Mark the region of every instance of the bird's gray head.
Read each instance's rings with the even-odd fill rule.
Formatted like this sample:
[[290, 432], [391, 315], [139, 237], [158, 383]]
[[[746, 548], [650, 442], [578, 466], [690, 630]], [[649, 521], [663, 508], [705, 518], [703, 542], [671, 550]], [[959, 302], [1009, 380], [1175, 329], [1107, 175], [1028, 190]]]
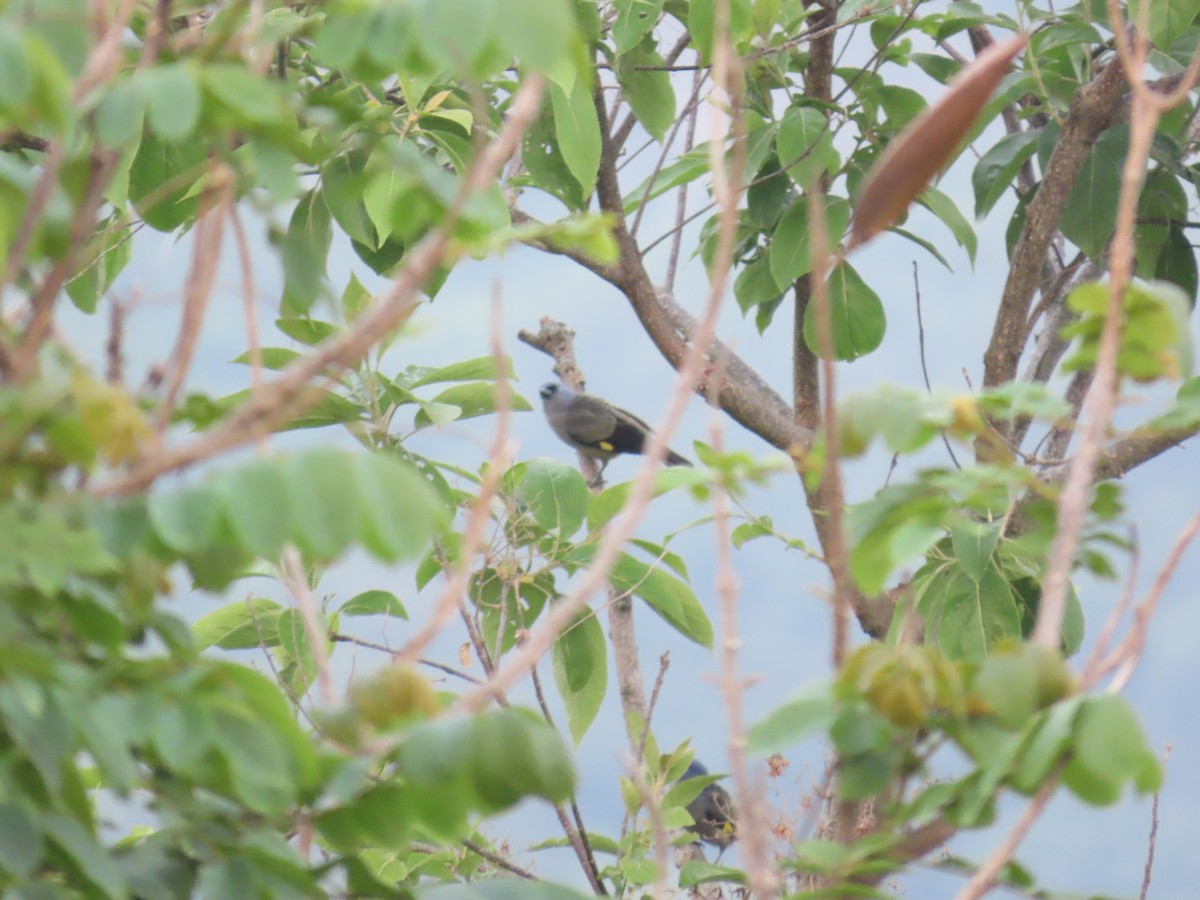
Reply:
[[694, 759], [680, 780], [683, 780], [708, 775], [708, 770], [702, 763]]
[[576, 396], [573, 391], [565, 385], [554, 382], [549, 382], [542, 385], [539, 392], [545, 406], [560, 405], [568, 402]]

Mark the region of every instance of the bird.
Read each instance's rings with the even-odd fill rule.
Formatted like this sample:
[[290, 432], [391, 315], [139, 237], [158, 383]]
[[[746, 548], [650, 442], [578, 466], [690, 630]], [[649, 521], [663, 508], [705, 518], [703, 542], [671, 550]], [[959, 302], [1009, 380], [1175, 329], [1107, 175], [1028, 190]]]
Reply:
[[[555, 434], [566, 443], [590, 458], [600, 461], [602, 473], [609, 460], [620, 454], [644, 454], [651, 429], [642, 419], [595, 396], [577, 393], [561, 383], [550, 382], [543, 385], [539, 390], [547, 420]], [[667, 466], [691, 466], [692, 462], [668, 448], [664, 461]]]
[[[706, 785], [686, 807], [695, 824], [687, 829], [697, 835], [700, 840], [718, 847], [722, 852], [737, 839], [736, 811], [729, 793], [721, 786], [715, 782]], [[697, 760], [693, 760], [679, 782], [694, 778], [708, 776], [707, 768]]]

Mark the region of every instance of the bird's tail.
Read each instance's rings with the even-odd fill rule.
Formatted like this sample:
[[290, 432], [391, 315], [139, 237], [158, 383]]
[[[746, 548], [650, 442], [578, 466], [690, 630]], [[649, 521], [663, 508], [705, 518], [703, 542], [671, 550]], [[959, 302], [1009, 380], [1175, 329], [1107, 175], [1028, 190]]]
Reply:
[[665, 459], [665, 464], [669, 466], [686, 466], [691, 467], [693, 464], [688, 459], [669, 449], [668, 450]]

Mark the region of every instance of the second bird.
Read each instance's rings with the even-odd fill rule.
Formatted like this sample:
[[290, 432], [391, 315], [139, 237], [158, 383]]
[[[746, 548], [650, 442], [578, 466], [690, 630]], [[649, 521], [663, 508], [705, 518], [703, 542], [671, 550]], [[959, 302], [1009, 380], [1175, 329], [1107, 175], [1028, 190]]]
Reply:
[[[551, 382], [543, 385], [540, 390], [546, 417], [552, 429], [559, 438], [585, 455], [601, 462], [601, 472], [609, 460], [620, 454], [644, 454], [651, 429], [644, 421], [632, 414], [592, 395], [576, 393], [564, 385]], [[690, 460], [668, 449], [664, 462], [669, 466], [691, 466]]]

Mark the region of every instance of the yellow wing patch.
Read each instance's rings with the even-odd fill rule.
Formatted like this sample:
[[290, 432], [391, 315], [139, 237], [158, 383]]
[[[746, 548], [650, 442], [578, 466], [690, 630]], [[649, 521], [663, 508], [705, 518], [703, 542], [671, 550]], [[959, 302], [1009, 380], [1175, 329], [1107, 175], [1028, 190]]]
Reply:
[[606, 441], [598, 441], [598, 447], [602, 450], [608, 452], [612, 452], [614, 449], [614, 445]]

